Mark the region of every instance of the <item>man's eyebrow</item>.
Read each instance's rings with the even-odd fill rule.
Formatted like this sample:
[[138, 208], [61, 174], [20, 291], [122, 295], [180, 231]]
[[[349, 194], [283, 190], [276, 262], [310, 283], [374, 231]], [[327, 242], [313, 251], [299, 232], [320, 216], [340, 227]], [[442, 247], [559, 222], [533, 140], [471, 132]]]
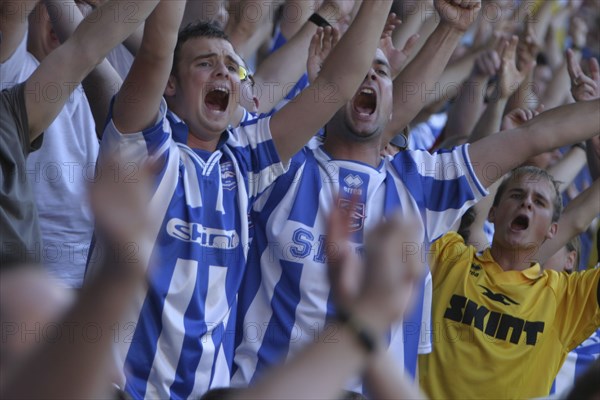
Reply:
[[388, 68], [391, 68], [389, 64], [386, 60], [378, 58], [376, 59], [375, 59], [374, 63], [378, 65], [382, 65]]
[[534, 193], [535, 197], [543, 199], [549, 202], [550, 202], [551, 199], [543, 193], [542, 192], [534, 191]]
[[200, 54], [193, 57], [192, 60], [193, 61], [200, 59], [203, 59], [215, 57], [218, 55], [215, 53], [202, 53], [204, 54]]
[[[202, 59], [214, 58], [218, 56], [218, 54], [213, 52], [214, 53], [205, 53], [197, 55], [193, 57], [192, 62]], [[240, 65], [238, 61], [233, 57], [231, 55], [227, 55], [226, 57], [227, 61], [232, 62], [237, 66], [239, 67]]]
[[226, 58], [229, 61], [233, 62], [238, 66], [240, 66], [241, 65], [239, 61], [234, 57], [230, 55], [227, 55]]

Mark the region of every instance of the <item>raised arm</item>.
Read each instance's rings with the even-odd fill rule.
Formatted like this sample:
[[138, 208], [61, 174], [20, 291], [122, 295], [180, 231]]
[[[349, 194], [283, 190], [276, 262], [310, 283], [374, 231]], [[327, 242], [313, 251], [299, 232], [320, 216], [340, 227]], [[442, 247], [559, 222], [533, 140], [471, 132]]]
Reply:
[[484, 186], [488, 186], [505, 173], [516, 167], [532, 156], [557, 148], [586, 140], [598, 134], [598, 127], [600, 123], [600, 99], [589, 101], [559, 107], [545, 112], [518, 128], [498, 133], [476, 142], [471, 145], [469, 151], [473, 168], [477, 176]]
[[600, 180], [596, 179], [591, 186], [581, 193], [566, 206], [564, 211], [558, 222], [559, 226], [556, 235], [551, 239], [544, 242], [541, 247], [538, 253], [538, 261], [542, 264], [565, 245], [571, 238], [584, 232], [589, 226], [595, 217], [600, 214]]
[[395, 111], [389, 124], [388, 131], [397, 133], [402, 129], [419, 113], [426, 103], [426, 99], [423, 95], [423, 90], [432, 90], [439, 78], [464, 33], [474, 21], [481, 6], [480, 0], [463, 1], [459, 4], [449, 0], [435, 0], [434, 5], [440, 17], [440, 22], [413, 60], [406, 66], [394, 81], [394, 107]]
[[[96, 132], [98, 137], [102, 136], [104, 126], [109, 111], [110, 103], [117, 90], [122, 84], [122, 80], [119, 74], [105, 58], [101, 63], [97, 65], [83, 81], [83, 86], [88, 99], [96, 127]], [[61, 42], [66, 41], [73, 33], [84, 17], [79, 9], [76, 5], [74, 0], [45, 0], [53, 27]]]
[[117, 129], [124, 133], [136, 133], [152, 125], [156, 120], [162, 98], [172, 67], [174, 51], [185, 5], [185, 0], [162, 0], [150, 17], [146, 21], [142, 43], [127, 77], [115, 100], [113, 115], [113, 120]]
[[559, 161], [547, 168], [548, 173], [553, 176], [554, 179], [559, 182], [559, 192], [562, 193], [567, 189], [586, 165], [586, 149], [582, 146], [575, 145], [567, 152], [563, 156]]
[[518, 36], [514, 36], [507, 42], [505, 42], [500, 54], [501, 62], [499, 72], [498, 81], [490, 98], [487, 108], [475, 126], [468, 141], [471, 143], [500, 130], [503, 115], [509, 98], [518, 88], [536, 64], [524, 65], [522, 71], [518, 70], [516, 64], [516, 51], [518, 40]]
[[600, 136], [591, 139], [586, 142], [586, 156], [590, 173], [593, 179], [596, 180], [600, 177]]
[[352, 98], [369, 69], [386, 20], [392, 3], [390, 0], [383, 1], [364, 1], [353, 23], [327, 59], [316, 81], [308, 90], [304, 90], [294, 101], [288, 104], [273, 116], [270, 122], [271, 131], [275, 145], [283, 162], [288, 160], [303, 147], [316, 132], [325, 125], [334, 114], [348, 101]]
[[[528, 122], [512, 130], [504, 131], [473, 143], [469, 150], [474, 170], [477, 176], [486, 187], [508, 171], [535, 155], [567, 145], [581, 142], [592, 138], [599, 134], [600, 120], [600, 68], [594, 59], [590, 64], [591, 76], [586, 76], [581, 69], [572, 52], [568, 49], [567, 54], [569, 76], [571, 77], [572, 95], [579, 103], [562, 106], [545, 112]], [[492, 168], [495, 172], [491, 173]]]
[[[287, 94], [283, 89], [293, 82], [297, 82], [306, 70], [306, 63], [309, 46], [314, 35], [317, 30], [317, 25], [307, 20], [299, 31], [281, 47], [265, 59], [258, 68], [254, 76], [257, 86], [263, 87], [262, 93], [269, 93], [269, 96], [264, 96], [260, 99], [259, 112], [268, 112], [280, 102]], [[328, 0], [315, 12], [321, 16], [333, 26], [337, 26], [337, 21], [347, 17], [354, 5], [355, 0], [335, 1]], [[279, 89], [270, 94], [268, 85], [274, 82], [280, 83]]]
[[[101, 235], [109, 240], [103, 252], [104, 262], [96, 276], [82, 289], [74, 306], [65, 313], [63, 322], [57, 321], [56, 326], [69, 327], [68, 334], [59, 335], [53, 340], [43, 340], [38, 351], [23, 361], [21, 368], [0, 390], [1, 398], [20, 399], [76, 399], [105, 397], [112, 386], [110, 381], [113, 375], [111, 349], [115, 344], [113, 335], [108, 334], [122, 318], [128, 305], [132, 303], [137, 293], [144, 290], [146, 266], [142, 261], [143, 257], [138, 250], [132, 258], [128, 250], [133, 244], [140, 251], [149, 220], [146, 206], [151, 194], [151, 176], [148, 168], [139, 168], [131, 177], [117, 179], [111, 174], [99, 174], [92, 187], [90, 202], [96, 218], [98, 231]], [[93, 324], [100, 333], [94, 340], [89, 340], [85, 328]], [[108, 171], [116, 166], [102, 163], [98, 169]]]
[[39, 0], [2, 0], [0, 3], [0, 30], [1, 34], [0, 43], [0, 63], [3, 63], [10, 58], [21, 42], [27, 29], [28, 23], [28, 16], [35, 7]]
[[[75, 32], [65, 43], [49, 54], [26, 82], [25, 97], [29, 123], [30, 140], [32, 141], [51, 123], [62, 108], [71, 93], [75, 88], [97, 64], [101, 62], [108, 52], [128, 36], [147, 18], [158, 3], [158, 0], [136, 0], [124, 1], [112, 0], [95, 10], [80, 24]], [[45, 95], [46, 88], [55, 87], [59, 84], [58, 96], [49, 97]]]
[[224, 29], [228, 22], [229, 18], [229, 14], [226, 8], [226, 0], [192, 0], [186, 3], [186, 9], [183, 17], [181, 23], [182, 28], [199, 20], [213, 21], [217, 23], [218, 26]]

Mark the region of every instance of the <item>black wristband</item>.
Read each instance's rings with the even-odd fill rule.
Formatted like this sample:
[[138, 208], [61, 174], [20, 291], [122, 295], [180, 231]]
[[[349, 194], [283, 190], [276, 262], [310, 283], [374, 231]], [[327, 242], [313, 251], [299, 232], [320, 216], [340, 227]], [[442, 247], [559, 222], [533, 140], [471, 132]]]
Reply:
[[337, 309], [337, 319], [351, 330], [362, 346], [369, 355], [375, 352], [377, 348], [377, 341], [374, 334], [366, 328], [349, 313], [341, 309]]
[[313, 23], [319, 27], [325, 28], [327, 27], [331, 27], [331, 24], [324, 18], [317, 13], [314, 13], [310, 16], [309, 21]]

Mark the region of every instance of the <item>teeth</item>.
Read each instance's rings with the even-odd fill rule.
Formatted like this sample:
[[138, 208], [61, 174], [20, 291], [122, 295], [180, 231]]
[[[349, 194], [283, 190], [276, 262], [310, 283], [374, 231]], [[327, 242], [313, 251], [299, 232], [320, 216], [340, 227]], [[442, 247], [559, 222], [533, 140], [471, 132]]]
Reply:
[[365, 88], [361, 90], [361, 94], [368, 94], [370, 95], [375, 93], [373, 89], [369, 88]]
[[212, 90], [221, 92], [226, 93], [227, 93], [228, 95], [229, 91], [227, 88], [223, 88], [220, 87], [216, 88], [215, 88]]

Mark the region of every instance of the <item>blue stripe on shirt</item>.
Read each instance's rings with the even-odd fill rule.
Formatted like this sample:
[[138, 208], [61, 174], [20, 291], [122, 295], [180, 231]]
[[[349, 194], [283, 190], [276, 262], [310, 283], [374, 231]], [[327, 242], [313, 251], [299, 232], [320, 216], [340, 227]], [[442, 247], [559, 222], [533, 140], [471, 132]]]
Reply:
[[[271, 302], [272, 309], [281, 311], [272, 316], [266, 329], [263, 342], [259, 350], [259, 361], [257, 364], [254, 377], [259, 376], [264, 370], [270, 366], [281, 362], [280, 357], [286, 354], [289, 348], [290, 339], [295, 320], [295, 312], [300, 301], [300, 282], [304, 264], [279, 259], [279, 261], [285, 272], [281, 274], [281, 278], [275, 287], [273, 296]], [[275, 349], [277, 351], [269, 351]]]

